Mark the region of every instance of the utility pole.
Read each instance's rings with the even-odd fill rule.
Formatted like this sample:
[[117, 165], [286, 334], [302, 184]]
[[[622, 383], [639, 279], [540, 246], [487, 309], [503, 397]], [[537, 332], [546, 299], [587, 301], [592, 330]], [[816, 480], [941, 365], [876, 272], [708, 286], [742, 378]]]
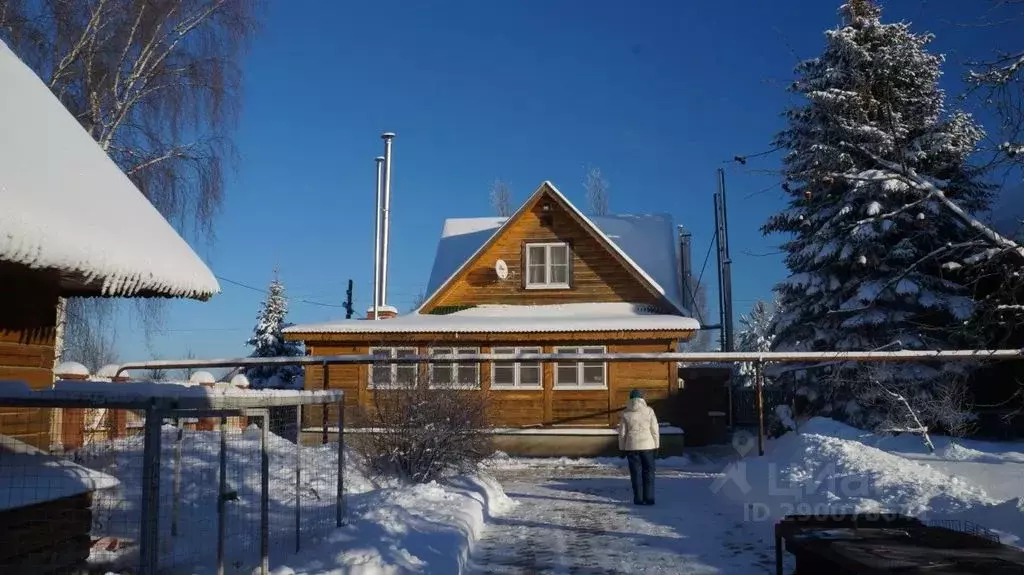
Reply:
[[344, 306], [346, 312], [346, 319], [351, 319], [353, 314], [353, 280], [349, 278], [348, 282], [346, 294], [346, 300]]
[[[715, 240], [717, 247], [718, 281], [720, 323], [721, 351], [728, 353], [734, 350], [731, 273], [731, 259], [729, 250], [724, 169], [718, 168], [718, 190], [714, 195], [715, 225]], [[731, 430], [733, 426], [733, 401], [732, 386], [731, 381], [727, 388], [728, 414], [728, 426]], [[760, 388], [758, 398], [760, 402]]]
[[731, 272], [731, 257], [729, 248], [724, 169], [718, 168], [718, 189], [714, 198], [717, 253], [718, 264], [720, 316], [722, 328], [722, 352], [734, 352], [734, 341]]

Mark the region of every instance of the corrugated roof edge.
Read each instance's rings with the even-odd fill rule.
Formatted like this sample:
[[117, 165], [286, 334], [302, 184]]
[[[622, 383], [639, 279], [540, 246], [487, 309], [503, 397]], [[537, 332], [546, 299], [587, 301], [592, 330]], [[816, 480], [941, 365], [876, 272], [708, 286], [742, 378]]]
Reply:
[[567, 206], [604, 242], [623, 259], [678, 313], [683, 316], [690, 316], [690, 311], [686, 309], [677, 301], [668, 295], [665, 289], [648, 274], [613, 241], [603, 232], [584, 214], [549, 180], [545, 180], [525, 202], [499, 226], [489, 238], [468, 258], [432, 293], [428, 295], [413, 313], [421, 313], [425, 305], [444, 289], [475, 259], [482, 253], [492, 239], [503, 231], [509, 223], [514, 220], [522, 213], [535, 197], [544, 192], [547, 187]]
[[334, 325], [325, 325], [324, 327], [296, 326], [303, 329], [286, 328], [281, 332], [287, 334], [365, 334], [369, 335], [403, 333], [476, 333], [480, 334], [491, 333], [590, 333], [613, 332], [675, 332], [694, 331], [699, 330], [699, 325], [691, 328], [675, 327], [625, 327], [601, 328], [543, 329], [538, 328], [520, 329], [506, 329], [490, 327], [484, 328], [434, 329], [421, 328], [393, 330], [365, 330], [347, 329], [341, 323]]

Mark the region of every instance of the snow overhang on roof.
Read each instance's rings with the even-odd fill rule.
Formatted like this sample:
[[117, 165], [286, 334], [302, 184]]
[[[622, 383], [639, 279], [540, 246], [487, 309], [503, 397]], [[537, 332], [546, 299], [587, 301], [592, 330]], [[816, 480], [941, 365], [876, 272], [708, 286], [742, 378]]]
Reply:
[[120, 482], [114, 477], [79, 465], [67, 459], [54, 456], [11, 437], [0, 436], [0, 511], [10, 510], [118, 486]]
[[692, 318], [675, 315], [654, 313], [646, 306], [617, 303], [587, 303], [531, 306], [527, 305], [482, 305], [443, 315], [413, 313], [386, 320], [346, 320], [316, 324], [294, 325], [284, 329], [284, 333], [300, 334], [313, 333], [548, 333], [626, 331], [691, 331], [700, 329], [699, 323]]
[[[690, 313], [683, 304], [680, 259], [676, 229], [672, 217], [667, 214], [584, 216], [551, 182], [545, 182], [522, 207], [527, 206], [536, 194], [550, 191], [615, 251], [676, 310], [685, 315]], [[445, 222], [426, 291], [428, 301], [471, 260], [479, 253], [487, 242], [498, 233], [510, 218], [498, 217], [479, 217], [475, 218], [449, 218]]]
[[0, 40], [0, 243], [0, 261], [59, 272], [65, 293], [120, 296], [147, 295], [205, 299], [220, 292], [220, 286], [209, 268], [89, 135], [44, 83]]

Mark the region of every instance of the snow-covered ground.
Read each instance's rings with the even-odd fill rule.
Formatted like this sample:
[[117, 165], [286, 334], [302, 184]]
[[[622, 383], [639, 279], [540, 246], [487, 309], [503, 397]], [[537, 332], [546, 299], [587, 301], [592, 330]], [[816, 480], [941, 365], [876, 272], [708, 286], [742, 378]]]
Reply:
[[929, 454], [917, 436], [881, 437], [822, 418], [811, 419], [796, 432], [767, 442], [765, 457], [758, 457], [752, 436], [738, 437], [732, 457], [705, 457], [700, 450], [684, 457], [659, 460], [656, 507], [633, 506], [625, 463], [619, 458], [575, 459], [525, 459], [498, 454], [482, 465], [497, 476], [517, 506], [489, 526], [471, 561], [471, 573], [490, 574], [582, 572], [591, 573], [712, 573], [733, 574], [774, 573], [773, 524], [787, 513], [836, 513], [846, 511], [888, 510], [916, 515], [926, 521], [951, 519], [972, 522], [997, 532], [1004, 542], [1019, 545], [1024, 534], [1024, 519], [1019, 498], [1024, 495], [1024, 443], [1000, 443], [932, 437], [937, 452]]
[[[412, 486], [370, 478], [353, 454], [346, 458], [347, 526], [333, 528], [333, 477], [323, 472], [338, 463], [332, 446], [303, 448], [303, 539], [301, 552], [294, 554], [294, 444], [272, 435], [271, 452], [271, 565], [274, 575], [439, 573], [511, 574], [516, 573], [773, 573], [772, 526], [784, 513], [882, 509], [914, 514], [926, 519], [966, 519], [998, 532], [1004, 542], [1019, 544], [1024, 536], [1024, 517], [1019, 504], [1024, 491], [1024, 443], [998, 443], [933, 437], [937, 452], [929, 454], [916, 436], [880, 437], [819, 417], [802, 425], [799, 431], [768, 442], [765, 457], [758, 457], [749, 438], [724, 451], [694, 450], [686, 456], [659, 460], [656, 506], [632, 506], [628, 475], [622, 458], [512, 458], [499, 453], [482, 464], [478, 474], [453, 477], [444, 483]], [[215, 506], [211, 497], [216, 476], [203, 475], [216, 448], [217, 433], [192, 433], [183, 470], [182, 518], [190, 563], [174, 552], [179, 573], [213, 573]], [[250, 532], [258, 498], [258, 457], [241, 457], [256, 450], [259, 435], [250, 431], [231, 442], [237, 451], [229, 466], [230, 488], [239, 490], [229, 525], [229, 573], [252, 573], [258, 540]], [[82, 462], [120, 478], [129, 503], [121, 508], [99, 505], [98, 521], [107, 529], [136, 522], [137, 468], [130, 465], [142, 442], [124, 439], [104, 466], [98, 454]], [[170, 486], [169, 467], [165, 466], [163, 485]], [[173, 445], [171, 429], [164, 446]]]
[[710, 491], [720, 472], [690, 471], [663, 467], [656, 480], [656, 506], [633, 506], [628, 473], [618, 465], [580, 465], [530, 466], [494, 470], [509, 496], [519, 504], [507, 514], [493, 519], [472, 557], [468, 573], [497, 575], [556, 573], [619, 574], [650, 573], [695, 574], [761, 574], [774, 572], [774, 559], [768, 526], [744, 521], [742, 506], [724, 505]]

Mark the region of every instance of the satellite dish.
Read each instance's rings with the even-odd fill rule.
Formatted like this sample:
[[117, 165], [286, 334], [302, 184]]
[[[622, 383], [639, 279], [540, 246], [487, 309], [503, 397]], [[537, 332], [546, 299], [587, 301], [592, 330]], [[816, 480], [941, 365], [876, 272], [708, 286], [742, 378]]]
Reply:
[[509, 272], [508, 267], [505, 261], [501, 259], [499, 259], [495, 262], [494, 267], [496, 274], [499, 279], [503, 280], [507, 278]]

